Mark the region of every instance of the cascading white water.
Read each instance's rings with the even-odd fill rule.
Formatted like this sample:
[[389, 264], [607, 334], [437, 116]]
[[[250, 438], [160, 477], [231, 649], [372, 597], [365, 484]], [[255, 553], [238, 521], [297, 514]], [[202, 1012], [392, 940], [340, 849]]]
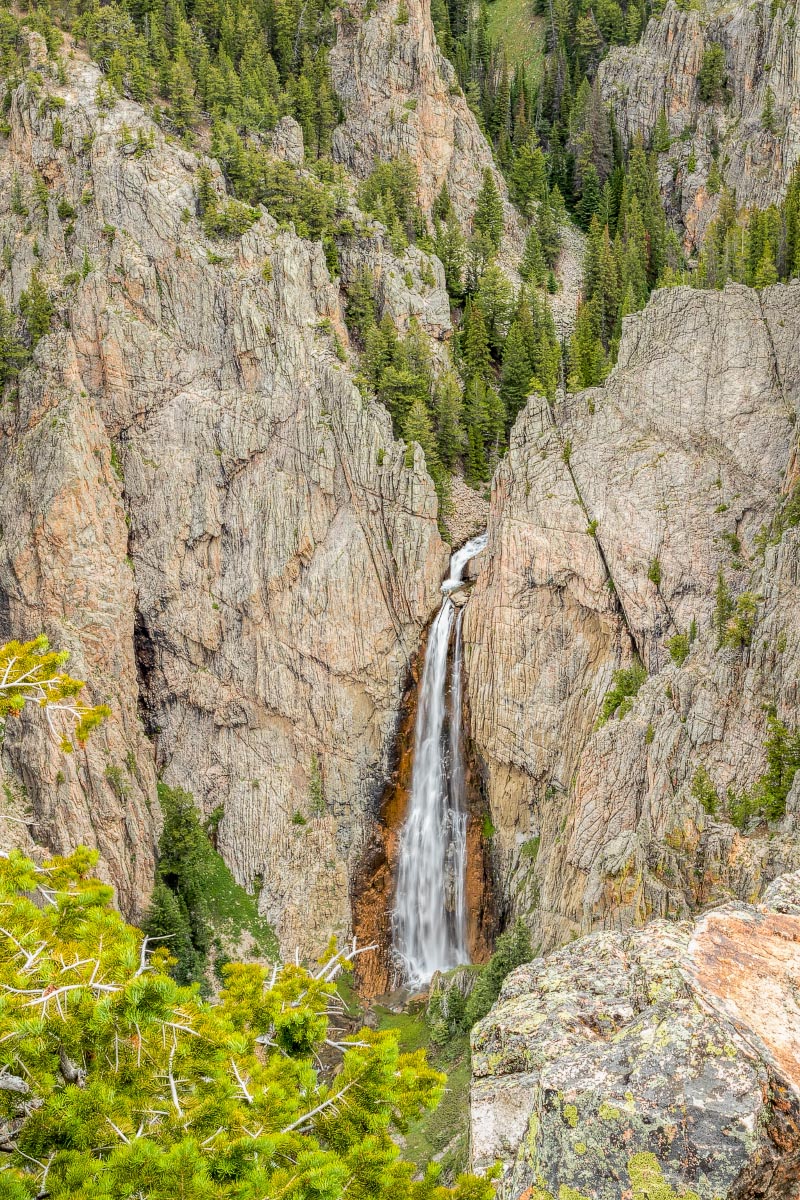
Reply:
[[[401, 832], [393, 926], [394, 948], [403, 966], [404, 981], [414, 987], [428, 982], [437, 970], [447, 970], [468, 961], [465, 884], [467, 820], [461, 730], [462, 680], [462, 617], [448, 595], [460, 585], [467, 562], [485, 547], [488, 537], [484, 534], [468, 542], [451, 556], [449, 576], [442, 586], [444, 600], [430, 630], [418, 700], [411, 791], [408, 814]], [[453, 625], [456, 630], [448, 711], [448, 661]]]

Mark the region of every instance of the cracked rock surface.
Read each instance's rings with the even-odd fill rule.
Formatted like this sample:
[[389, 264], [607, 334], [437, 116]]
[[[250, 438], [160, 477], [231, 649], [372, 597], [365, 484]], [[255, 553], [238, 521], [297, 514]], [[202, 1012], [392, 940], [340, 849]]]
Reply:
[[[800, 916], [773, 909], [769, 896], [760, 907], [733, 903], [708, 913], [695, 924], [655, 921], [638, 931], [597, 933], [514, 971], [506, 980], [494, 1009], [473, 1030], [471, 1117], [473, 1167], [483, 1170], [499, 1157], [504, 1166], [500, 1200], [560, 1195], [562, 1186], [593, 1200], [619, 1200], [642, 1155], [654, 1155], [666, 1183], [682, 1196], [687, 1188], [702, 1200], [793, 1200], [800, 1175], [800, 1015], [795, 984], [800, 968]], [[800, 871], [781, 879], [782, 901], [800, 902]]]
[[[796, 777], [782, 825], [741, 832], [728, 819], [726, 792], [750, 789], [767, 768], [764, 747], [770, 705], [790, 730], [797, 728], [800, 667], [800, 529], [791, 527], [776, 541], [762, 536], [798, 478], [797, 413], [800, 396], [800, 285], [755, 291], [736, 285], [717, 293], [678, 288], [655, 293], [644, 312], [625, 321], [618, 363], [604, 387], [568, 397], [555, 411], [533, 397], [514, 428], [509, 453], [494, 478], [486, 556], [465, 615], [464, 634], [472, 738], [484, 767], [495, 861], [507, 906], [528, 921], [536, 944], [545, 950], [592, 929], [639, 923], [654, 916], [679, 918], [708, 903], [755, 897], [771, 878], [800, 864], [800, 845], [795, 826], [800, 776]], [[712, 621], [720, 569], [733, 597], [746, 592], [758, 597], [750, 647], [718, 650]], [[626, 715], [596, 727], [615, 670], [631, 666], [637, 656], [648, 674]], [[706, 771], [719, 800], [713, 816], [701, 804], [692, 785], [699, 770]], [[672, 660], [665, 643], [676, 634], [695, 635], [682, 666]]]
[[[437, 532], [436, 498], [419, 448], [409, 467], [383, 407], [362, 398], [330, 332], [348, 346], [337, 287], [330, 280], [321, 246], [281, 231], [266, 213], [239, 241], [209, 243], [195, 217], [195, 156], [166, 140], [138, 105], [121, 100], [105, 115], [94, 104], [100, 72], [77, 55], [62, 86], [46, 75], [44, 89], [62, 99], [63, 145], [53, 146], [53, 117], [25, 85], [15, 92], [0, 153], [0, 240], [10, 264], [2, 273], [2, 293], [15, 304], [35, 267], [56, 296], [57, 317], [20, 381], [18, 404], [0, 417], [0, 611], [4, 635], [32, 636], [44, 629], [55, 645], [71, 650], [73, 672], [88, 680], [91, 699], [109, 702], [114, 718], [66, 763], [34, 710], [7, 732], [3, 753], [4, 783], [28, 810], [35, 841], [61, 851], [82, 842], [98, 846], [128, 915], [140, 915], [152, 882], [158, 821], [154, 774], [191, 791], [205, 816], [222, 806], [218, 845], [240, 884], [261, 884], [261, 910], [274, 924], [285, 952], [313, 952], [350, 926], [348, 874], [386, 769], [410, 657], [437, 599], [449, 555]], [[13, 175], [22, 181], [32, 229], [10, 209]], [[31, 188], [35, 169], [48, 185], [47, 213], [37, 214]], [[155, 140], [142, 154], [125, 144], [122, 127]], [[57, 213], [60, 200], [76, 210], [71, 231]], [[323, 798], [311, 782], [317, 769]]]

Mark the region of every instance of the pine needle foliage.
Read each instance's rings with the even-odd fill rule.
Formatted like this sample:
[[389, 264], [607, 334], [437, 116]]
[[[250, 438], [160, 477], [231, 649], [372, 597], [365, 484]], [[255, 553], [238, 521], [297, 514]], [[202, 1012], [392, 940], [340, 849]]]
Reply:
[[[337, 1006], [335, 976], [349, 964], [334, 948], [313, 971], [290, 964], [274, 971], [254, 965], [228, 966], [220, 999], [211, 1005], [169, 976], [170, 952], [124, 922], [113, 906], [112, 891], [92, 876], [96, 853], [83, 849], [38, 867], [17, 851], [0, 859], [0, 1129], [4, 1138], [0, 1193], [8, 1200], [29, 1200], [45, 1194], [52, 1200], [234, 1200], [339, 1200], [344, 1195], [364, 1200], [491, 1200], [492, 1184], [463, 1176], [451, 1191], [437, 1186], [435, 1166], [416, 1182], [414, 1165], [402, 1161], [392, 1136], [440, 1099], [445, 1078], [427, 1065], [423, 1053], [401, 1054], [393, 1034], [364, 1030], [338, 1041], [328, 1028], [328, 1013]], [[337, 1058], [334, 1067], [320, 1071], [321, 1050]]]
[[36, 705], [44, 709], [51, 730], [59, 736], [62, 749], [68, 753], [74, 749], [69, 730], [77, 743], [82, 746], [92, 731], [110, 715], [110, 709], [104, 704], [90, 706], [79, 696], [86, 684], [70, 676], [62, 669], [69, 657], [68, 651], [53, 651], [47, 638], [42, 635], [28, 642], [12, 641], [0, 646], [0, 728], [7, 718], [19, 716], [27, 704]]

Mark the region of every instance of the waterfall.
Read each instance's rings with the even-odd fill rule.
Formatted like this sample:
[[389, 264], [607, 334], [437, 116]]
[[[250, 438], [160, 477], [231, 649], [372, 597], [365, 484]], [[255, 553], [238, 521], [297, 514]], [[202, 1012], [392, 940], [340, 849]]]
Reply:
[[[400, 837], [397, 883], [393, 922], [394, 948], [402, 964], [405, 982], [416, 987], [428, 982], [437, 970], [447, 970], [469, 961], [465, 888], [467, 820], [461, 722], [462, 692], [462, 609], [457, 612], [449, 594], [459, 586], [467, 562], [488, 544], [485, 534], [473, 539], [451, 556], [449, 576], [442, 585], [443, 602], [430, 630], [418, 700], [409, 809]], [[455, 626], [452, 672], [448, 673], [450, 644]]]

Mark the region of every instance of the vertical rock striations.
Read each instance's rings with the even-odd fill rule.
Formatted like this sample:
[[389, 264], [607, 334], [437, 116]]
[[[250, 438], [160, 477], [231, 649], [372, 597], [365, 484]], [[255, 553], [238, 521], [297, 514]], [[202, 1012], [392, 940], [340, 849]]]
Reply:
[[[419, 450], [409, 461], [383, 408], [361, 397], [334, 341], [347, 342], [337, 288], [330, 282], [321, 245], [303, 241], [265, 215], [238, 241], [209, 243], [196, 216], [195, 156], [166, 140], [136, 104], [122, 100], [105, 113], [94, 103], [100, 72], [77, 56], [61, 86], [45, 74], [38, 92], [26, 84], [12, 96], [10, 134], [0, 149], [0, 237], [4, 250], [3, 293], [15, 303], [34, 269], [56, 297], [56, 318], [21, 380], [18, 406], [3, 410], [0, 451], [0, 583], [6, 631], [25, 636], [44, 628], [115, 711], [109, 726], [69, 763], [49, 744], [34, 713], [3, 752], [12, 785], [27, 788], [37, 841], [62, 849], [81, 841], [97, 844], [128, 911], [139, 912], [153, 875], [154, 761], [168, 783], [191, 789], [204, 814], [223, 808], [218, 844], [239, 882], [261, 885], [261, 909], [275, 924], [285, 949], [312, 950], [349, 926], [348, 874], [386, 768], [410, 656], [437, 598], [448, 555], [437, 531], [436, 498]], [[21, 179], [31, 220], [16, 215], [10, 201], [14, 175]], [[33, 172], [47, 185], [46, 213], [34, 214]], [[53, 108], [41, 95], [57, 96], [64, 139], [53, 145]]]
[[[728, 789], [738, 796], [765, 772], [769, 708], [791, 729], [797, 728], [800, 656], [798, 528], [763, 536], [797, 476], [800, 285], [755, 292], [736, 285], [720, 293], [677, 289], [655, 293], [644, 313], [626, 320], [617, 366], [604, 387], [570, 397], [555, 413], [534, 397], [519, 419], [494, 485], [487, 559], [466, 612], [464, 632], [473, 738], [485, 765], [496, 857], [507, 900], [530, 921], [537, 943], [547, 948], [597, 926], [637, 923], [651, 915], [676, 916], [725, 896], [750, 897], [768, 879], [800, 860], [792, 814], [800, 776], [789, 794], [783, 836], [742, 836], [729, 819]], [[733, 596], [754, 597], [749, 646], [718, 649], [714, 621], [719, 571]], [[595, 728], [615, 670], [641, 661], [647, 675], [626, 715]], [[674, 662], [664, 643], [677, 634], [685, 635], [685, 662]], [[711, 780], [714, 803], [698, 789], [697, 775]]]
[[330, 55], [333, 83], [344, 109], [345, 120], [334, 133], [334, 155], [358, 178], [366, 178], [377, 159], [391, 159], [403, 153], [410, 157], [419, 172], [419, 202], [427, 215], [445, 183], [462, 224], [469, 226], [485, 168], [492, 170], [505, 205], [504, 264], [515, 269], [522, 252], [524, 239], [518, 215], [508, 200], [506, 186], [495, 165], [492, 153], [459, 87], [453, 67], [437, 48], [428, 0], [381, 0], [372, 14], [367, 16], [368, 5], [355, 0], [340, 10], [337, 42]]

